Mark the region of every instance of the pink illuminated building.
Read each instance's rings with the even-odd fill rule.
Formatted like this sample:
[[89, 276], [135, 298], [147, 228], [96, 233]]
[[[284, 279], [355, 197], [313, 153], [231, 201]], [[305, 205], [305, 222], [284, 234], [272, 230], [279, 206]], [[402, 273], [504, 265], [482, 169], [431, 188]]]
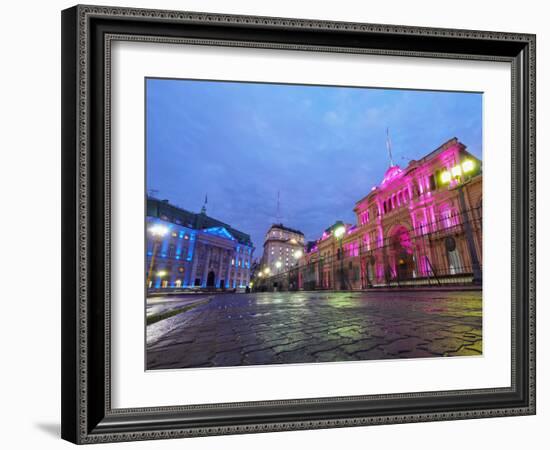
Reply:
[[458, 139], [453, 138], [419, 160], [412, 160], [404, 169], [391, 163], [379, 185], [372, 187], [367, 195], [357, 201], [353, 209], [356, 215], [356, 224], [336, 224], [326, 230], [299, 262], [294, 278], [299, 289], [362, 289], [379, 286], [463, 283], [480, 282], [482, 262], [482, 180], [481, 161], [474, 157]]

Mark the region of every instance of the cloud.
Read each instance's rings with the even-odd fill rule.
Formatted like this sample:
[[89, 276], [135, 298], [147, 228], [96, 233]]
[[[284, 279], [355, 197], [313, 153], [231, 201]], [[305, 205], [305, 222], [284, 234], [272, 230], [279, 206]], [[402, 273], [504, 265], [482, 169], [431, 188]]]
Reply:
[[354, 221], [353, 207], [356, 201], [368, 193], [372, 186], [379, 183], [388, 165], [385, 138], [386, 127], [390, 127], [395, 161], [406, 163], [402, 158], [420, 158], [455, 134], [474, 151], [481, 152], [481, 95], [471, 94], [371, 89], [169, 80], [156, 80], [148, 86], [147, 105], [147, 186], [160, 190], [160, 196], [193, 211], [200, 210], [206, 191], [209, 199], [208, 214], [251, 234], [256, 247], [261, 248], [265, 232], [276, 215], [277, 192], [281, 191], [281, 210], [286, 224], [303, 231], [308, 239], [315, 239], [336, 220]]

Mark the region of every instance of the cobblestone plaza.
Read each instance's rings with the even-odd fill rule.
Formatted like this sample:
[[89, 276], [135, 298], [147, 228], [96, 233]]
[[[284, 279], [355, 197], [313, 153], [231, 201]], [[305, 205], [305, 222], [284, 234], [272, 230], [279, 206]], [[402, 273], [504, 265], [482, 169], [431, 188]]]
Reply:
[[[482, 354], [482, 304], [481, 291], [430, 290], [426, 291], [304, 292], [276, 292], [245, 294], [222, 294], [192, 298], [188, 295], [184, 298], [156, 299], [153, 310], [160, 320], [148, 320], [147, 333], [147, 369], [162, 369], [327, 362], [458, 356], [478, 356]], [[169, 311], [163, 316], [159, 316], [157, 311]], [[149, 298], [148, 305], [154, 302]]]

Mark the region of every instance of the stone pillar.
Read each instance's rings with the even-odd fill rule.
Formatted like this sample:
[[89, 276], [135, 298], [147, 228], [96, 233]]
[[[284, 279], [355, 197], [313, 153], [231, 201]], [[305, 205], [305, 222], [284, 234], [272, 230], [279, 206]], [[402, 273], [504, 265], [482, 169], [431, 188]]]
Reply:
[[202, 287], [206, 287], [210, 261], [211, 253], [212, 249], [211, 249], [210, 245], [207, 244], [206, 249], [207, 252], [205, 260], [205, 264], [203, 272], [203, 277], [201, 281], [201, 283]]
[[243, 257], [243, 264], [247, 263], [248, 264], [243, 266], [243, 274], [245, 282], [244, 284], [248, 286], [250, 281], [250, 258], [249, 260], [250, 256], [247, 251], [246, 253], [245, 251], [245, 255], [248, 255]]
[[233, 287], [229, 284], [230, 280], [231, 267], [231, 260], [233, 255], [233, 251], [232, 250], [228, 250], [227, 253], [228, 259], [226, 275], [225, 282], [227, 287], [231, 288]]
[[222, 278], [221, 277], [223, 264], [223, 260], [225, 252], [225, 250], [221, 248], [218, 249], [219, 255], [219, 260], [218, 269], [216, 273], [215, 282], [215, 287], [220, 287], [219, 284]]
[[190, 287], [195, 286], [195, 282], [197, 266], [199, 257], [199, 250], [203, 249], [202, 248], [202, 245], [201, 247], [197, 242], [195, 244], [192, 261], [192, 265], [190, 277], [188, 284]]

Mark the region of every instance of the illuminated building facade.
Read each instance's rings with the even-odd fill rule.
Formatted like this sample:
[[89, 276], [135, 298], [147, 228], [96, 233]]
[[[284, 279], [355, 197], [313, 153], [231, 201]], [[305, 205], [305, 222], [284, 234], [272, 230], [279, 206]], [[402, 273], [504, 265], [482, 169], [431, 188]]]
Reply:
[[146, 285], [150, 288], [186, 288], [235, 289], [248, 287], [250, 280], [250, 269], [254, 248], [249, 235], [207, 215], [205, 207], [200, 213], [193, 213], [173, 205], [164, 200], [148, 198], [146, 224], [147, 229], [146, 274], [147, 278]]
[[482, 179], [481, 162], [467, 151], [465, 145], [453, 138], [419, 160], [411, 161], [405, 169], [391, 163], [381, 182], [355, 204], [356, 224], [338, 223], [327, 229], [299, 261], [299, 269], [294, 276], [299, 289], [364, 289], [377, 286], [436, 285], [451, 283], [481, 283], [482, 251]]
[[304, 234], [300, 231], [287, 227], [282, 224], [273, 224], [268, 230], [265, 237], [263, 248], [263, 255], [260, 264], [260, 268], [264, 271], [264, 275], [275, 274], [288, 271], [303, 254], [304, 248]]

